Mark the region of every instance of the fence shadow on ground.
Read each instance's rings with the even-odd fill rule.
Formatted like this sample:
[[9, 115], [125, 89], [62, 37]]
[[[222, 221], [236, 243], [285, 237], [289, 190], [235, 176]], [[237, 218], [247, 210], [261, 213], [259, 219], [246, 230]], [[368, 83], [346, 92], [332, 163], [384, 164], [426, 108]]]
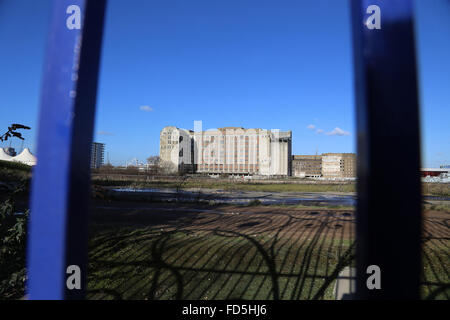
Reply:
[[423, 265], [422, 284], [422, 297], [429, 300], [436, 299], [450, 299], [450, 276], [449, 272], [450, 268], [450, 218], [450, 213], [446, 212], [435, 212], [424, 218], [424, 228], [422, 240], [422, 261]]
[[[89, 255], [88, 299], [244, 299], [248, 300], [267, 299], [333, 299], [333, 286], [337, 275], [344, 267], [353, 264], [355, 216], [353, 211], [343, 210], [275, 210], [270, 207], [243, 208], [235, 213], [232, 209], [211, 207], [200, 209], [169, 206], [159, 208], [122, 209], [111, 213], [107, 208], [93, 216]], [[424, 274], [424, 293], [426, 298], [448, 298], [448, 224], [441, 219], [426, 219], [427, 232], [424, 236], [424, 263], [431, 271]]]

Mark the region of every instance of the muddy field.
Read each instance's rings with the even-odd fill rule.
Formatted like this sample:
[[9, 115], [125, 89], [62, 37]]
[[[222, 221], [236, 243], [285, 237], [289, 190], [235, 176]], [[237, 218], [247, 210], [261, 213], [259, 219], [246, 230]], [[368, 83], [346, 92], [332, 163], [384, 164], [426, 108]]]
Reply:
[[[96, 201], [91, 214], [88, 289], [88, 297], [92, 299], [333, 299], [333, 287], [335, 277], [343, 267], [354, 264], [355, 215], [353, 210], [335, 210], [331, 209], [309, 210], [271, 206], [210, 206], [206, 205]], [[445, 299], [449, 298], [449, 214], [442, 211], [430, 211], [425, 214], [423, 297]]]

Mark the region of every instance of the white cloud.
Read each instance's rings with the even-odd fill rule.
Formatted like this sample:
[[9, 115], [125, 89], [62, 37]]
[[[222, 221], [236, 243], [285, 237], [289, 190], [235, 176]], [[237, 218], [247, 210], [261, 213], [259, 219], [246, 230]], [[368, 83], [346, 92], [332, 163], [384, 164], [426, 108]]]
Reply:
[[140, 110], [148, 112], [153, 112], [154, 110], [152, 107], [148, 106], [140, 106]]
[[318, 134], [322, 133], [325, 131], [321, 129], [317, 129], [316, 132]]
[[315, 129], [315, 125], [311, 124], [306, 127], [311, 130]]
[[334, 128], [331, 132], [327, 132], [326, 135], [332, 136], [334, 135], [343, 136], [350, 135], [350, 133], [341, 129], [338, 127]]
[[99, 135], [108, 136], [112, 136], [115, 134], [110, 132], [104, 131], [98, 131], [97, 135], [98, 134]]

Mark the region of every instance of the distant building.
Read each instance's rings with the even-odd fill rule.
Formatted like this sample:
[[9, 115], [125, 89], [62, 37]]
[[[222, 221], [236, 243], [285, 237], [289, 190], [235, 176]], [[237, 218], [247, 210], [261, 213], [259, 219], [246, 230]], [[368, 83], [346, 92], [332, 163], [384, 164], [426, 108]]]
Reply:
[[445, 168], [445, 166], [441, 166], [441, 168], [421, 168], [420, 171], [421, 177], [428, 177], [426, 176], [433, 177], [437, 177], [443, 175], [441, 174], [446, 174], [450, 173], [450, 169]]
[[322, 155], [322, 176], [325, 178], [356, 178], [356, 154], [352, 153], [326, 153]]
[[292, 160], [293, 176], [302, 178], [309, 177], [315, 178], [319, 177], [328, 178], [356, 178], [356, 154], [352, 153], [326, 153], [321, 155], [293, 155]]
[[322, 177], [322, 155], [294, 155], [292, 160], [292, 164], [293, 176], [302, 178], [307, 177]]
[[168, 172], [187, 172], [191, 173], [195, 172], [194, 155], [194, 139], [193, 141], [194, 132], [189, 130], [181, 129], [171, 126], [163, 128], [160, 134], [160, 166]]
[[93, 142], [91, 146], [91, 168], [96, 169], [100, 168], [104, 163], [104, 154], [105, 144], [101, 143]]
[[174, 127], [166, 127], [161, 131], [160, 140], [160, 155], [161, 163], [170, 163], [173, 172], [184, 170], [201, 173], [216, 174], [261, 175], [288, 176], [292, 175], [292, 160], [291, 155], [292, 131], [287, 131], [256, 129], [246, 129], [239, 127], [228, 127], [212, 130], [195, 132]]

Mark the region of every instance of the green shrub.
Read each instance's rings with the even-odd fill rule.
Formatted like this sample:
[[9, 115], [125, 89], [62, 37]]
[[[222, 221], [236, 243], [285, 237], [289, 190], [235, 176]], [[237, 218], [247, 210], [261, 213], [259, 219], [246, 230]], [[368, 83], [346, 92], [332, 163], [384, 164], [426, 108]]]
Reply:
[[28, 216], [28, 210], [22, 214], [18, 214], [15, 209], [14, 202], [12, 199], [8, 199], [0, 205], [0, 299], [16, 299], [22, 297], [25, 291], [26, 269], [25, 271], [26, 239], [26, 235]]
[[30, 172], [31, 172], [32, 167], [20, 162], [8, 161], [0, 160], [0, 168], [6, 168], [23, 171]]

